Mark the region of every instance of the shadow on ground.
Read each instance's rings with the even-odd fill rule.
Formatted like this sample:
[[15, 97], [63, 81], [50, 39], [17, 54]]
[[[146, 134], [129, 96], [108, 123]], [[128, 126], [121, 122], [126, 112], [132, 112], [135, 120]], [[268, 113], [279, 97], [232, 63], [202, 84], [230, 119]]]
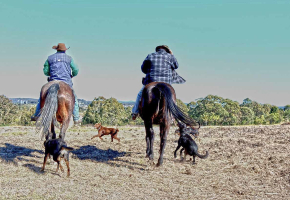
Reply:
[[[21, 161], [23, 161], [29, 163], [35, 163], [35, 160], [28, 158], [34, 158], [36, 157], [40, 159], [43, 157], [36, 156], [31, 154], [36, 152], [42, 154], [44, 154], [45, 153], [41, 150], [33, 149], [20, 146], [16, 146], [8, 143], [5, 143], [5, 147], [0, 147], [0, 156], [1, 160], [8, 164], [12, 163], [13, 164], [16, 166], [18, 166], [18, 162]], [[36, 173], [40, 173], [40, 167], [37, 166], [33, 164], [24, 164], [23, 166], [28, 168], [32, 171]], [[39, 165], [39, 163], [36, 164]]]
[[16, 146], [8, 143], [5, 143], [5, 147], [0, 147], [0, 156], [2, 161], [9, 163], [13, 163], [14, 165], [18, 165], [17, 160], [24, 161], [30, 161], [25, 157], [34, 157], [36, 156], [31, 154], [35, 152], [42, 154], [44, 154], [45, 153], [41, 150], [33, 149], [20, 146]]
[[105, 150], [99, 149], [94, 146], [88, 145], [86, 146], [82, 146], [78, 149], [72, 151], [72, 152], [75, 156], [76, 157], [81, 160], [90, 160], [100, 162], [107, 162], [115, 159], [116, 158], [124, 156], [127, 153], [125, 152], [119, 152], [111, 149]]
[[[78, 149], [71, 151], [74, 155], [71, 157], [76, 158], [77, 158], [81, 160], [90, 160], [94, 161], [107, 163], [109, 165], [119, 167], [127, 167], [133, 169], [133, 168], [137, 168], [143, 170], [146, 165], [139, 164], [139, 163], [123, 160], [118, 158], [123, 157], [127, 154], [131, 154], [126, 152], [121, 152], [110, 149], [106, 150], [99, 149], [94, 146], [89, 145], [83, 146], [82, 146]], [[124, 163], [125, 164], [118, 164], [110, 162], [111, 161], [116, 161]]]

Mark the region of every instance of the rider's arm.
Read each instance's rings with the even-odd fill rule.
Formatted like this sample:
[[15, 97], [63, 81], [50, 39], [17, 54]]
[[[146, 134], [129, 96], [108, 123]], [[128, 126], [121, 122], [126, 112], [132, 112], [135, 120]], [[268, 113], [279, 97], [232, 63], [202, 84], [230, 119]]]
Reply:
[[79, 71], [79, 68], [77, 66], [74, 62], [72, 58], [71, 61], [70, 66], [72, 70], [72, 74], [73, 78], [75, 75], [76, 77]]
[[50, 76], [50, 67], [47, 59], [46, 62], [45, 61], [43, 71], [46, 76]]
[[150, 73], [149, 72], [151, 66], [151, 63], [149, 59], [148, 60], [148, 55], [145, 60], [144, 59], [142, 66], [141, 64], [141, 69], [144, 74]]
[[173, 54], [172, 57], [173, 68], [176, 69], [180, 66], [179, 65], [176, 58], [175, 58]]

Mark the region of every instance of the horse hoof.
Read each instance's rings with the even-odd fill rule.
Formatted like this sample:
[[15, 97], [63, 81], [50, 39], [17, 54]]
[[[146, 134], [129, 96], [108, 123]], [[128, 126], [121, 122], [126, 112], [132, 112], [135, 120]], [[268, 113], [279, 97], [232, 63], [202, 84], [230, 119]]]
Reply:
[[156, 166], [157, 167], [161, 167], [162, 165], [163, 164], [158, 162]]

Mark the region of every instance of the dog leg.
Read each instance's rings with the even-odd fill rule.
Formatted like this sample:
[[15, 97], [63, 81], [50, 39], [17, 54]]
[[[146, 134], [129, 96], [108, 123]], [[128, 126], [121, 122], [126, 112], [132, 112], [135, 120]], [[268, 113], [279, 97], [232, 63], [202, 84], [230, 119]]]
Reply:
[[180, 152], [180, 157], [181, 161], [184, 161], [184, 158], [182, 157], [182, 153], [184, 149], [183, 147]]
[[196, 156], [197, 155], [193, 155], [193, 164], [196, 164], [195, 160]]
[[119, 141], [117, 142], [121, 142], [120, 141], [119, 137], [118, 139], [117, 136], [118, 135], [114, 135], [112, 139], [113, 142], [113, 138]]
[[49, 156], [49, 154], [46, 154], [44, 158], [44, 161], [43, 166], [41, 170], [42, 171], [44, 171], [47, 160]]
[[92, 139], [96, 137], [98, 137], [100, 136], [96, 135], [91, 138]]
[[57, 162], [57, 167], [56, 172], [58, 172], [60, 163], [59, 161], [55, 161]]
[[64, 170], [60, 162], [59, 161], [59, 166], [62, 172], [64, 172]]
[[70, 175], [70, 171], [69, 162], [66, 158], [65, 161], [65, 162], [67, 166], [67, 177], [71, 176]]
[[184, 159], [183, 161], [186, 161], [186, 157], [188, 153], [187, 152], [185, 148]]
[[181, 146], [182, 145], [178, 145], [174, 153], [174, 158], [178, 157], [176, 155], [176, 154], [178, 150]]

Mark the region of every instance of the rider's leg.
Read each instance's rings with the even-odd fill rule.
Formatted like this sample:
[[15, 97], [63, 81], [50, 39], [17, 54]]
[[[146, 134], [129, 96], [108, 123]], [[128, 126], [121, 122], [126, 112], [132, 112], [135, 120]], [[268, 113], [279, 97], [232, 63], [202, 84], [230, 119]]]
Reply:
[[75, 124], [77, 124], [81, 122], [79, 118], [80, 118], [79, 113], [79, 106], [78, 102], [77, 97], [74, 90], [73, 91], [75, 98], [75, 103], [73, 111], [73, 120]]
[[39, 115], [41, 110], [40, 105], [40, 99], [39, 97], [38, 101], [35, 112], [33, 116], [31, 116], [31, 121], [36, 121], [38, 116]]
[[143, 90], [145, 86], [143, 86], [139, 92], [136, 99], [134, 106], [132, 109], [132, 119], [135, 120], [139, 112], [139, 108], [138, 110], [139, 103], [141, 99]]

